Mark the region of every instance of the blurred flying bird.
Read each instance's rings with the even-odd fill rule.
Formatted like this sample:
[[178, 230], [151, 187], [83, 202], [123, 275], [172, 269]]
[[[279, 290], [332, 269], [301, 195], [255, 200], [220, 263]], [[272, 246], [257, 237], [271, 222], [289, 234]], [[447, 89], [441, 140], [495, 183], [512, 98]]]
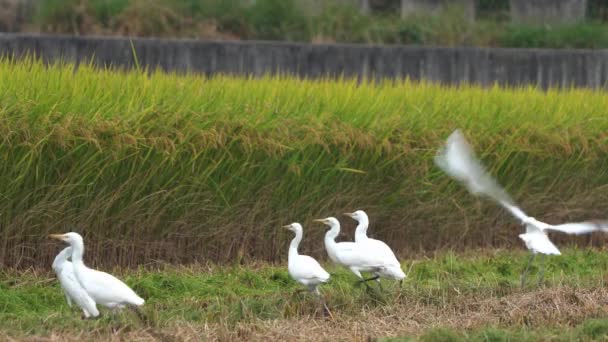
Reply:
[[526, 278], [530, 265], [537, 254], [541, 254], [541, 271], [539, 277], [539, 285], [542, 281], [544, 276], [544, 255], [560, 255], [560, 251], [548, 238], [547, 231], [551, 230], [571, 234], [585, 234], [597, 231], [608, 231], [608, 221], [569, 223], [554, 225], [548, 224], [527, 215], [518, 207], [502, 187], [493, 179], [476, 158], [473, 151], [460, 130], [455, 130], [448, 138], [446, 144], [439, 151], [435, 158], [435, 162], [443, 171], [456, 180], [464, 184], [473, 195], [484, 195], [495, 201], [504, 207], [526, 227], [525, 233], [518, 235], [532, 253], [522, 274], [521, 281], [521, 287], [525, 285]]

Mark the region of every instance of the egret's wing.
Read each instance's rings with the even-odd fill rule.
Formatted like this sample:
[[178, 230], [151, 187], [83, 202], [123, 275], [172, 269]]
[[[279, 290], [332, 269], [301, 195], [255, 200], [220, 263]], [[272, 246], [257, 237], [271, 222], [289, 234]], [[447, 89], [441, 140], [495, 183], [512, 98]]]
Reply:
[[505, 208], [514, 216], [522, 221], [524, 221], [529, 218], [520, 208], [513, 204], [503, 201], [499, 201], [500, 204]]
[[368, 250], [373, 252], [378, 258], [382, 260], [385, 265], [400, 265], [400, 264], [394, 253], [388, 245], [382, 241], [375, 239], [369, 238], [359, 243]]
[[435, 158], [436, 165], [453, 178], [465, 184], [469, 191], [475, 195], [485, 195], [499, 202], [513, 203], [512, 199], [505, 191], [487, 172], [475, 156], [473, 151], [460, 130], [457, 129], [449, 136], [445, 145], [438, 152]]
[[597, 231], [608, 232], [608, 221], [585, 221], [587, 222], [573, 223], [568, 223], [556, 225], [550, 225], [544, 229], [550, 230], [557, 231], [569, 234], [573, 234], [577, 235], [582, 234], [586, 234]]
[[366, 264], [368, 259], [365, 251], [361, 249], [361, 244], [353, 242], [340, 242], [335, 244], [335, 249], [336, 255], [340, 263], [346, 266], [361, 265]]
[[145, 301], [140, 297], [126, 284], [112, 275], [104, 272], [91, 269], [87, 269], [81, 280], [81, 285], [97, 303], [126, 303], [136, 305], [143, 305]]
[[523, 221], [529, 217], [516, 205], [508, 194], [485, 169], [476, 157], [471, 147], [464, 137], [461, 131], [457, 129], [449, 136], [445, 145], [438, 152], [435, 158], [435, 164], [450, 176], [464, 184], [473, 195], [484, 195], [495, 201], [504, 207], [517, 218]]
[[291, 271], [294, 277], [301, 279], [317, 279], [323, 281], [327, 281], [330, 276], [315, 259], [309, 256], [305, 255], [299, 255], [296, 260]]
[[[336, 254], [341, 264], [342, 264], [348, 267], [353, 266], [367, 268], [382, 267], [386, 265], [399, 265], [390, 248], [380, 241], [375, 239], [376, 242], [366, 242], [362, 243], [348, 242], [341, 242], [336, 244]], [[389, 251], [379, 248], [378, 248], [376, 241], [384, 244]]]
[[543, 232], [537, 231], [539, 232], [520, 234], [519, 236], [525, 243], [527, 248], [531, 250], [532, 252], [537, 253], [549, 255], [559, 255], [561, 254], [559, 250], [549, 239]]
[[74, 273], [73, 268], [71, 263], [67, 262], [61, 273], [58, 274], [59, 281], [66, 295], [66, 298], [70, 307], [73, 301], [82, 309], [86, 311], [91, 315], [95, 317], [99, 314], [94, 301], [80, 284], [77, 279]]

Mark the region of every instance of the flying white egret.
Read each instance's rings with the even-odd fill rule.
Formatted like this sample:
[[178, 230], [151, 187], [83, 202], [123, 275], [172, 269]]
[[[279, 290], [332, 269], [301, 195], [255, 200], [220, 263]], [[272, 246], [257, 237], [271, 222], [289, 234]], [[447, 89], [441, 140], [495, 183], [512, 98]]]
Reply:
[[541, 254], [541, 271], [538, 283], [542, 282], [544, 274], [544, 255], [560, 255], [560, 250], [548, 239], [547, 230], [557, 231], [569, 234], [584, 234], [596, 231], [608, 231], [608, 222], [592, 222], [568, 223], [556, 225], [547, 224], [525, 214], [514, 202], [502, 187], [493, 179], [476, 158], [473, 151], [460, 130], [455, 130], [448, 138], [446, 144], [439, 151], [435, 159], [435, 163], [450, 176], [464, 184], [473, 195], [484, 195], [497, 202], [505, 208], [514, 216], [519, 219], [526, 228], [526, 232], [519, 235], [532, 254], [522, 274], [521, 284], [523, 288], [529, 267], [536, 254]]
[[72, 302], [76, 303], [83, 311], [85, 318], [96, 317], [100, 314], [94, 301], [80, 284], [76, 278], [72, 264], [68, 259], [72, 253], [72, 247], [65, 247], [55, 258], [53, 262], [52, 267], [56, 274], [63, 291], [69, 307], [72, 307]]
[[308, 287], [309, 291], [320, 297], [320, 293], [318, 287], [321, 283], [325, 283], [329, 280], [330, 276], [314, 258], [306, 255], [300, 255], [298, 252], [298, 248], [303, 236], [303, 229], [300, 223], [292, 223], [283, 227], [295, 233], [295, 236], [291, 242], [289, 247], [288, 258], [288, 271], [291, 277], [299, 283]]
[[143, 316], [139, 308], [144, 304], [144, 300], [136, 294], [133, 290], [120, 280], [110, 274], [89, 268], [83, 263], [84, 245], [83, 238], [78, 233], [72, 232], [64, 234], [51, 234], [50, 237], [68, 243], [72, 249], [72, 263], [76, 279], [93, 300], [97, 304], [105, 306], [113, 310], [120, 309], [127, 307], [134, 309], [138, 315]]
[[[379, 255], [383, 255], [384, 259], [388, 261], [388, 263], [391, 267], [387, 268], [386, 273], [391, 273], [390, 278], [401, 280], [406, 277], [405, 273], [402, 271], [400, 263], [391, 249], [387, 244], [382, 241], [368, 237], [367, 232], [369, 225], [369, 219], [367, 214], [362, 210], [358, 210], [352, 213], [344, 213], [358, 222], [355, 232], [355, 242], [369, 246], [367, 248], [375, 250]], [[378, 282], [381, 274], [376, 275]]]
[[[336, 242], [335, 240], [340, 232], [340, 223], [335, 217], [329, 217], [324, 219], [317, 219], [313, 221], [322, 223], [330, 227], [325, 236], [324, 240], [326, 249], [329, 256], [332, 261], [349, 269], [364, 283], [371, 280], [375, 280], [381, 277], [403, 281], [405, 276], [398, 262], [395, 264], [394, 260], [381, 251], [379, 251], [370, 244], [355, 242]], [[374, 277], [366, 279], [362, 276], [361, 272], [368, 272], [374, 274]]]

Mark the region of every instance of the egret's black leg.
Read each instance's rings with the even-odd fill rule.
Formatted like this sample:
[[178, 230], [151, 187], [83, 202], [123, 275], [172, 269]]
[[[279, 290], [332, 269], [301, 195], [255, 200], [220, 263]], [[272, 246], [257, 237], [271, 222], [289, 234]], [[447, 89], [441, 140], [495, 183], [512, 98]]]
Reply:
[[379, 277], [377, 274], [376, 276], [366, 279], [365, 278], [360, 280], [361, 283], [366, 283], [366, 282], [379, 279]]

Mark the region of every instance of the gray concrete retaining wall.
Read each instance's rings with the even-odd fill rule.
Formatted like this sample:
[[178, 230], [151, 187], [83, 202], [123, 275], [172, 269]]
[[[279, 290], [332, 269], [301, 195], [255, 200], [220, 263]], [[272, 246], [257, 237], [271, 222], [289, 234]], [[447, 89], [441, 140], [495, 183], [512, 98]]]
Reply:
[[47, 61], [62, 59], [78, 63], [93, 60], [97, 66], [133, 68], [135, 59], [132, 50], [133, 46], [141, 66], [179, 72], [193, 72], [211, 75], [219, 73], [245, 75], [290, 74], [308, 78], [342, 76], [364, 78], [405, 78], [430, 80], [447, 84], [472, 83], [486, 85], [497, 83], [510, 86], [534, 84], [545, 88], [552, 86], [605, 87], [608, 83], [608, 50], [495, 49], [475, 48], [441, 48], [425, 47], [348, 45], [344, 44], [324, 45], [271, 42], [218, 42], [187, 40], [140, 39], [79, 37], [0, 34], [0, 54], [20, 56], [33, 53]]

